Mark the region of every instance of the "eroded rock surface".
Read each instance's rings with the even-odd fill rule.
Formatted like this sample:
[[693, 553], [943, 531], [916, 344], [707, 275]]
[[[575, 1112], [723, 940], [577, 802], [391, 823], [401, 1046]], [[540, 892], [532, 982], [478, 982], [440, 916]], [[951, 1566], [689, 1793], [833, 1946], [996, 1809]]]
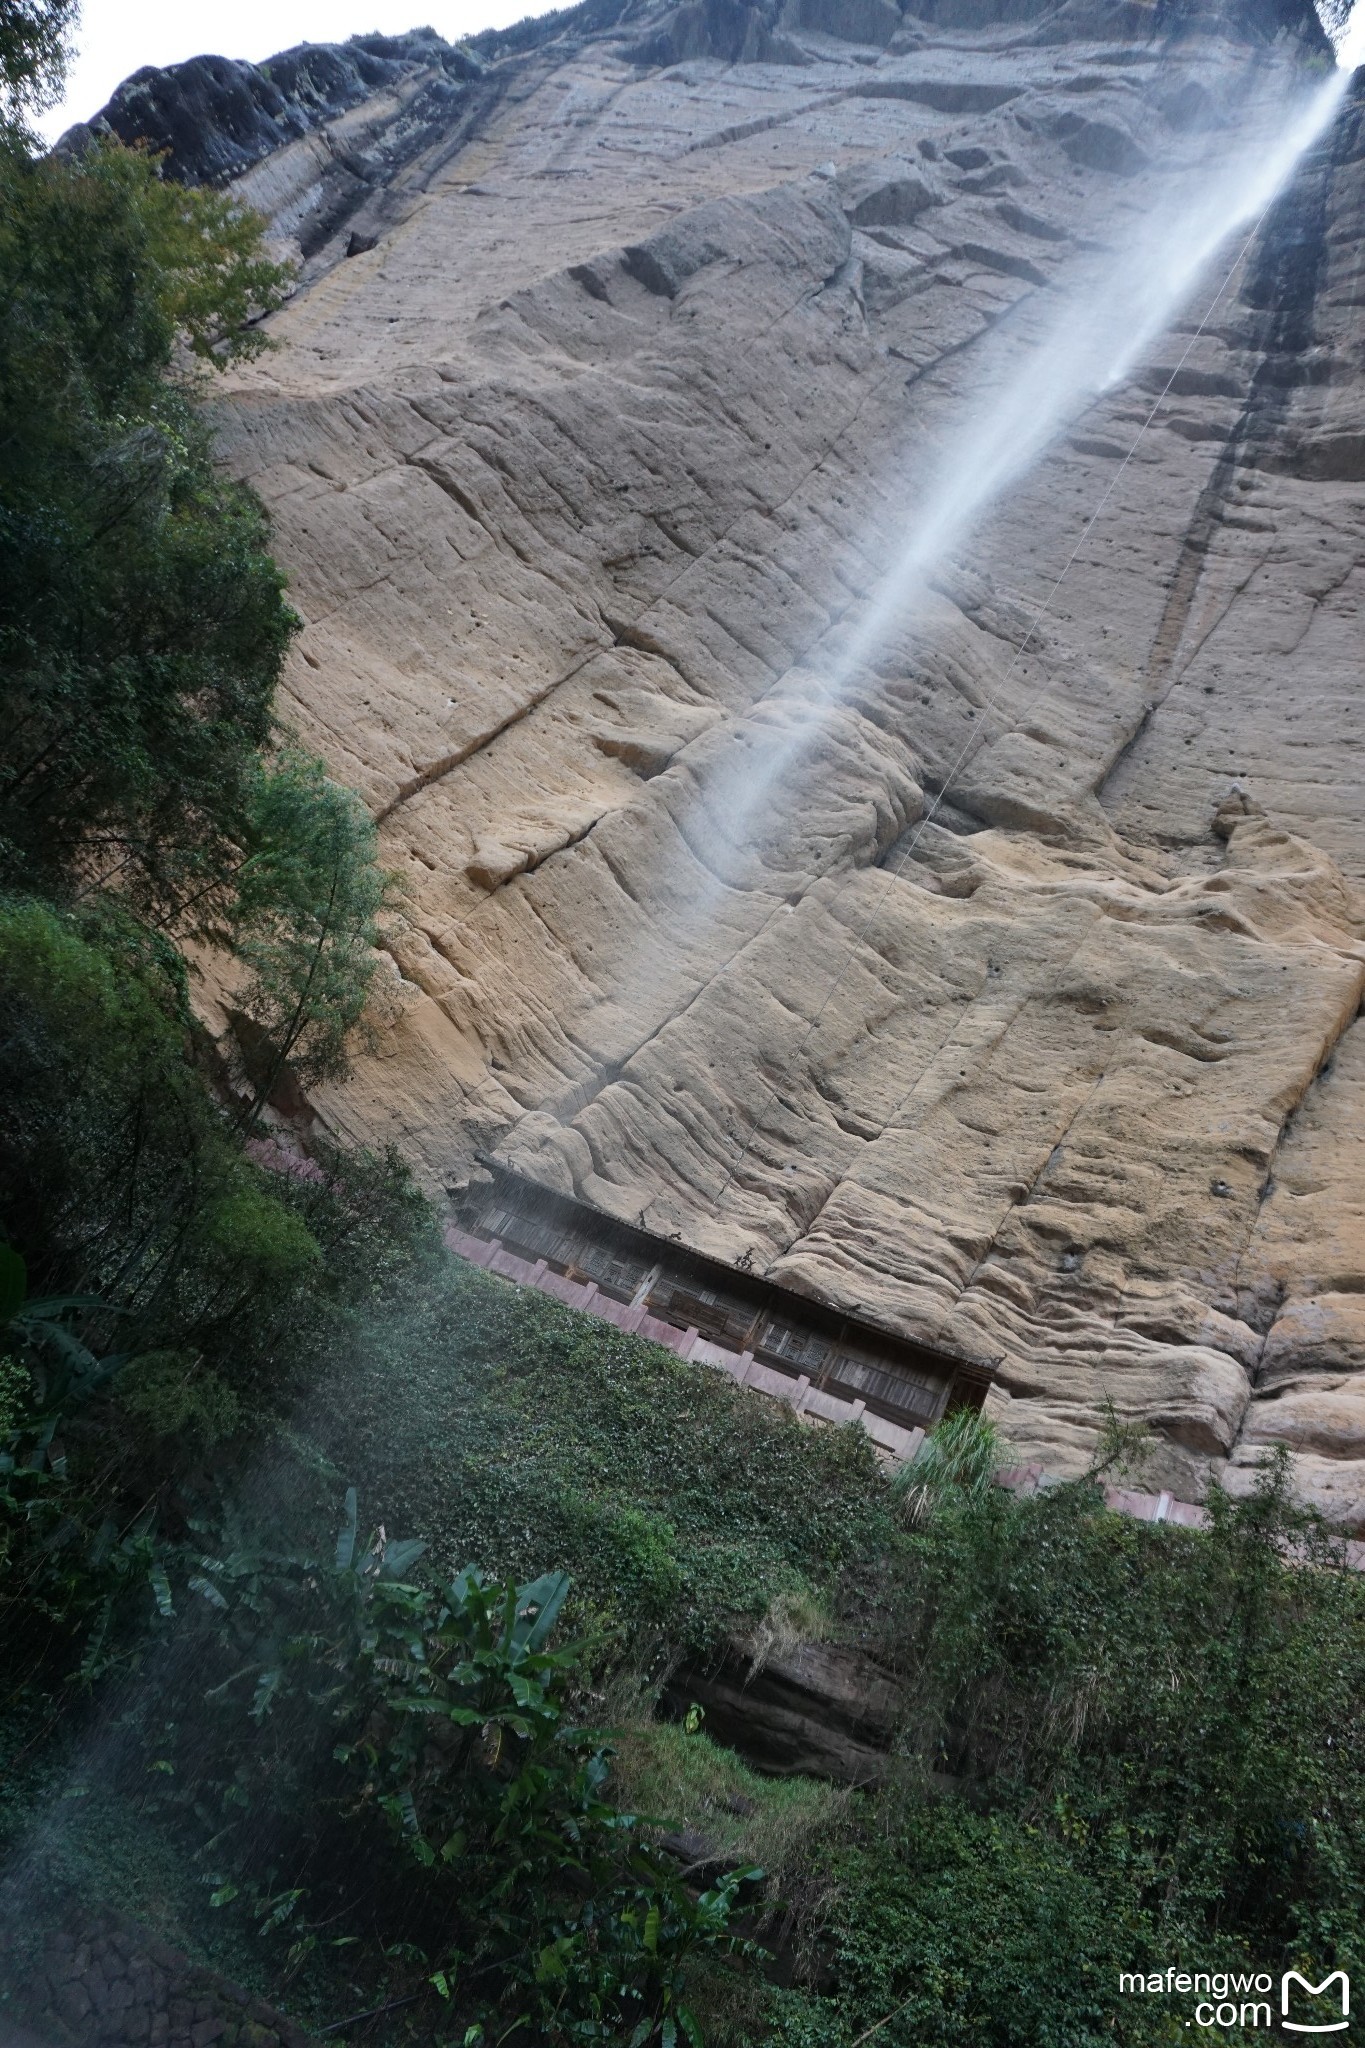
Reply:
[[[1110, 1403], [1158, 1432], [1150, 1482], [1193, 1499], [1214, 1475], [1241, 1487], [1267, 1442], [1289, 1443], [1301, 1487], [1352, 1526], [1365, 1517], [1365, 1095], [1361, 638], [1365, 472], [1360, 233], [1365, 192], [1358, 93], [1255, 233], [1244, 226], [1124, 381], [1088, 399], [829, 699], [908, 521], [986, 403], [1147, 218], [1248, 137], [1271, 140], [1326, 46], [1306, 10], [936, 2], [921, 15], [875, 0], [595, 8], [484, 50], [483, 102], [367, 200], [374, 242], [340, 219], [273, 327], [280, 345], [219, 407], [223, 453], [266, 497], [305, 626], [288, 674], [288, 715], [372, 805], [410, 890], [378, 1053], [317, 1106], [347, 1136], [399, 1142], [433, 1187], [459, 1187], [485, 1147], [606, 1208], [922, 1337], [998, 1357], [1002, 1424], [1021, 1455], [1063, 1472], [1084, 1466]], [[256, 162], [240, 189], [299, 215], [297, 151], [322, 147], [325, 126]]]
[[709, 1732], [725, 1745], [736, 1748], [757, 1768], [776, 1775], [810, 1775], [858, 1786], [874, 1785], [886, 1775], [890, 1752], [906, 1718], [907, 1699], [892, 1674], [859, 1648], [804, 1642], [756, 1660], [746, 1644], [730, 1641], [708, 1663], [678, 1673], [667, 1689], [668, 1702], [680, 1716], [695, 1704], [703, 1707]]
[[57, 148], [78, 153], [104, 137], [151, 147], [163, 157], [167, 174], [187, 184], [229, 184], [270, 218], [280, 239], [307, 257], [344, 223], [365, 212], [347, 247], [374, 247], [379, 226], [400, 217], [405, 189], [457, 146], [470, 120], [489, 103], [484, 64], [471, 48], [451, 46], [428, 28], [399, 36], [356, 36], [344, 44], [301, 44], [260, 65], [207, 54], [164, 69], [146, 66], [124, 82], [97, 116], [66, 131]]

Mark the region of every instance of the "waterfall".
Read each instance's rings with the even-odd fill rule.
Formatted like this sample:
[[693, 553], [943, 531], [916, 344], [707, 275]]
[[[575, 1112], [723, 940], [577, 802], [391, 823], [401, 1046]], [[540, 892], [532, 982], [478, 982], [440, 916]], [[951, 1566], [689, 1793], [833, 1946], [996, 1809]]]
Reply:
[[859, 673], [895, 630], [911, 622], [935, 575], [967, 543], [984, 518], [1095, 401], [1126, 381], [1151, 345], [1183, 310], [1220, 253], [1250, 238], [1303, 157], [1328, 130], [1350, 86], [1345, 54], [1365, 34], [1365, 0], [1344, 31], [1341, 66], [1279, 108], [1276, 127], [1256, 125], [1233, 149], [1186, 170], [1170, 193], [1097, 259], [1083, 257], [1049, 290], [1050, 309], [1036, 338], [1023, 353], [1007, 322], [982, 368], [980, 395], [944, 436], [940, 453], [891, 560], [841, 645], [788, 717], [784, 704], [756, 758], [748, 748], [708, 793], [708, 808], [737, 850], [753, 832], [766, 800], [796, 766]]

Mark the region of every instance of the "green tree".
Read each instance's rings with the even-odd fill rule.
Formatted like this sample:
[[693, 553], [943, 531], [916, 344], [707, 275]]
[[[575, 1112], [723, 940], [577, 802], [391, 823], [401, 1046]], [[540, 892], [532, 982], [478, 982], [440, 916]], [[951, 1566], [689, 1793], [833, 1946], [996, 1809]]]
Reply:
[[0, 765], [0, 884], [67, 902], [110, 891], [158, 931], [236, 946], [248, 965], [256, 1107], [271, 1094], [286, 1060], [306, 1082], [337, 1075], [365, 1001], [388, 884], [375, 865], [375, 831], [361, 804], [280, 740], [272, 705], [281, 662], [296, 625], [256, 499], [218, 473], [196, 401], [204, 364], [220, 367], [265, 345], [252, 314], [279, 302], [289, 278], [263, 251], [262, 222], [219, 194], [175, 187], [145, 152], [106, 145], [73, 162], [9, 153], [0, 166], [0, 703], [7, 743]]
[[58, 100], [65, 77], [68, 39], [80, 14], [78, 0], [0, 0], [0, 124], [16, 127], [28, 113], [40, 112]]
[[204, 1405], [197, 1397], [216, 1375], [252, 1410], [289, 1406], [314, 1360], [325, 1357], [351, 1302], [371, 1307], [426, 1257], [429, 1226], [425, 1207], [397, 1160], [320, 1150], [307, 1172], [269, 1171], [249, 1159], [207, 1087], [196, 1058], [197, 1030], [188, 1006], [184, 963], [171, 944], [104, 904], [66, 913], [37, 902], [0, 900], [0, 1241], [23, 1257], [28, 1293], [41, 1298], [79, 1296], [105, 1305], [79, 1314], [71, 1333], [97, 1357], [109, 1352], [161, 1359], [142, 1394], [164, 1387], [163, 1414]]
[[234, 946], [251, 974], [244, 1002], [261, 1035], [253, 1062], [253, 1113], [268, 1099], [286, 1062], [305, 1085], [336, 1078], [346, 1072], [349, 1040], [364, 1011], [381, 934], [379, 917], [394, 899], [394, 881], [377, 866], [375, 825], [358, 797], [328, 779], [320, 762], [287, 752], [255, 778], [248, 802], [245, 841], [251, 849], [237, 876], [234, 915]]
[[23, 1252], [35, 1293], [99, 1297], [117, 1316], [117, 1331], [96, 1313], [86, 1334], [95, 1349], [208, 1343], [251, 1305], [259, 1318], [311, 1273], [318, 1249], [306, 1225], [234, 1144], [189, 1055], [193, 1031], [183, 965], [175, 950], [128, 919], [100, 907], [79, 918], [29, 900], [0, 906], [0, 1233]]
[[216, 472], [191, 377], [175, 367], [182, 344], [190, 359], [222, 364], [263, 345], [245, 315], [277, 301], [288, 279], [261, 251], [262, 224], [218, 196], [171, 187], [146, 153], [106, 146], [77, 163], [0, 153], [0, 713], [6, 737], [0, 769], [0, 880], [58, 897], [106, 883], [174, 929], [208, 882], [235, 864], [261, 752], [273, 739], [272, 693], [295, 622], [255, 499]]

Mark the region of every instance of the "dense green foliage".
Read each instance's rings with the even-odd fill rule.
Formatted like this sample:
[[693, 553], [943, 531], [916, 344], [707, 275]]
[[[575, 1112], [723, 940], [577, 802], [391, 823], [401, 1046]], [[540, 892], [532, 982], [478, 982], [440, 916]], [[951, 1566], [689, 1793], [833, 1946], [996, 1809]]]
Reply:
[[267, 1172], [250, 1158], [189, 1055], [194, 1043], [181, 961], [165, 942], [107, 907], [76, 916], [30, 901], [0, 905], [0, 1233], [13, 1295], [1, 1305], [8, 1485], [0, 1485], [0, 1623], [30, 1682], [76, 1663], [88, 1678], [104, 1653], [88, 1637], [96, 1616], [102, 1643], [112, 1611], [148, 1612], [151, 1527], [159, 1499], [183, 1519], [182, 1493], [206, 1451], [247, 1440], [246, 1418], [282, 1414], [343, 1332], [432, 1256], [425, 1210], [395, 1163], [323, 1153], [308, 1176]]
[[196, 364], [220, 367], [265, 345], [254, 316], [281, 301], [289, 277], [262, 252], [260, 223], [219, 194], [176, 187], [145, 153], [104, 145], [77, 161], [33, 156], [11, 135], [0, 151], [0, 706], [7, 742], [0, 768], [0, 885], [66, 903], [112, 892], [153, 931], [231, 944], [244, 962], [243, 1002], [269, 1043], [258, 1063], [257, 1107], [288, 1060], [313, 1077], [337, 1072], [363, 1007], [387, 884], [375, 865], [374, 830], [362, 806], [307, 760], [280, 748], [272, 699], [294, 626], [259, 504], [217, 469], [197, 402]]
[[[138, 1715], [139, 1737], [157, 1751], [163, 1807], [192, 1814], [199, 1827], [201, 1874], [219, 1908], [241, 1899], [265, 1932], [288, 1931], [295, 1968], [317, 1947], [317, 1926], [356, 1925], [362, 1904], [377, 1947], [401, 1951], [429, 2004], [444, 2001], [465, 2029], [530, 2033], [548, 2043], [655, 2038], [669, 2026], [698, 2037], [684, 1997], [684, 1965], [695, 1950], [728, 1956], [741, 1946], [726, 1927], [742, 1871], [695, 1897], [635, 1818], [607, 1801], [609, 1758], [600, 1735], [572, 1725], [564, 1712], [569, 1688], [583, 1668], [582, 1648], [551, 1641], [570, 1583], [562, 1572], [516, 1587], [465, 1569], [440, 1588], [410, 1582], [424, 1544], [359, 1537], [354, 1490], [331, 1557], [247, 1548], [186, 1560], [184, 1595], [193, 1612], [180, 1626], [165, 1673]], [[365, 1899], [356, 1867], [386, 1874], [382, 1897]]]
[[472, 1554], [504, 1571], [526, 1575], [550, 1558], [569, 1566], [597, 1629], [618, 1633], [641, 1655], [648, 1645], [706, 1648], [734, 1616], [755, 1617], [778, 1598], [831, 1588], [850, 1567], [864, 1583], [899, 1534], [870, 1443], [860, 1431], [811, 1433], [779, 1406], [744, 1395], [721, 1374], [701, 1373], [649, 1343], [451, 1262], [383, 1323], [357, 1327], [351, 1343], [335, 1357], [327, 1405], [309, 1423], [339, 1471], [367, 1460], [377, 1511], [394, 1524], [427, 1532], [448, 1569]]
[[[1022, 1503], [998, 1491], [946, 1499], [913, 1538], [884, 1641], [907, 1683], [907, 1753], [917, 1768], [884, 1795], [830, 1870], [840, 1903], [832, 1927], [837, 1994], [830, 2003], [792, 2000], [780, 2039], [837, 2043], [896, 2010], [883, 2033], [886, 2043], [1150, 2043], [1183, 2035], [1193, 2004], [1176, 1993], [1119, 1997], [1121, 1970], [1270, 1971], [1310, 1963], [1315, 1976], [1365, 1963], [1365, 1585], [1287, 1495], [1283, 1468], [1271, 1465], [1251, 1499], [1235, 1506], [1215, 1492], [1209, 1533], [1150, 1528], [1107, 1513], [1096, 1487], [1070, 1486]], [[926, 1796], [932, 1769], [958, 1789], [950, 1804]]]
[[209, 1092], [193, 1056], [198, 1035], [189, 1012], [183, 961], [165, 941], [106, 905], [69, 914], [34, 901], [0, 902], [0, 1162], [0, 1231], [25, 1258], [33, 1292], [98, 1298], [82, 1315], [88, 1341], [133, 1357], [182, 1355], [187, 1373], [228, 1376], [243, 1394], [268, 1379], [278, 1399], [291, 1392], [284, 1359], [302, 1376], [316, 1353], [298, 1351], [303, 1308], [315, 1347], [329, 1343], [329, 1305], [364, 1305], [394, 1281], [385, 1260], [418, 1258], [426, 1212], [394, 1162], [371, 1162], [321, 1150], [308, 1176], [266, 1171], [246, 1155], [238, 1130]]
[[1274, 1954], [1365, 1934], [1365, 1781], [1341, 1760], [1361, 1757], [1365, 1723], [1365, 1602], [1357, 1575], [1335, 1568], [1330, 1544], [1288, 1501], [1282, 1469], [1271, 1464], [1250, 1500], [1236, 1507], [1215, 1491], [1209, 1533], [1153, 1532], [1098, 1509], [1094, 1494], [1067, 1488], [1023, 1515], [999, 1493], [968, 1518], [943, 1517], [914, 1574], [910, 1641], [919, 1647], [915, 1687], [966, 1770], [985, 1772], [1014, 1799], [1054, 1814], [1065, 1839], [1121, 1856], [1151, 1903], [1179, 1926], [1236, 1929], [1240, 1940]]
[[[37, 156], [12, 121], [0, 129], [0, 701], [6, 741], [0, 777], [0, 1228], [38, 1293], [82, 1297], [70, 1341], [138, 1363], [144, 1414], [155, 1417], [154, 1387], [193, 1386], [190, 1405], [219, 1424], [283, 1350], [305, 1371], [313, 1352], [298, 1343], [301, 1299], [315, 1344], [327, 1343], [325, 1302], [368, 1295], [355, 1235], [403, 1200], [394, 1169], [323, 1156], [308, 1181], [264, 1174], [246, 1158], [242, 1141], [286, 1072], [305, 1080], [340, 1072], [365, 1004], [389, 882], [376, 865], [374, 829], [361, 804], [292, 747], [274, 722], [273, 693], [294, 621], [256, 500], [217, 471], [198, 408], [197, 363], [222, 365], [264, 346], [249, 318], [279, 301], [289, 279], [262, 251], [262, 223], [218, 194], [177, 188], [146, 153], [101, 145], [79, 160]], [[26, 0], [0, 14], [0, 71], [20, 96], [53, 90], [70, 11], [51, 0]], [[240, 1010], [224, 1078], [191, 1016], [185, 940], [215, 940]], [[28, 1401], [52, 1408], [50, 1355], [22, 1366]], [[209, 1084], [225, 1078], [238, 1089], [230, 1108]]]
[[187, 194], [164, 182], [144, 155], [110, 146], [77, 163], [0, 150], [0, 675], [7, 745], [0, 773], [0, 878], [52, 894], [106, 878], [163, 920], [186, 917], [202, 889], [219, 898], [240, 855], [242, 816], [272, 733], [271, 699], [293, 623], [259, 509], [245, 491], [217, 475], [186, 378], [169, 375], [180, 332], [207, 355], [224, 321], [223, 357], [241, 353], [256, 337], [235, 324], [253, 300], [277, 297], [283, 277], [255, 253], [260, 230], [215, 195]]
[[26, 114], [41, 111], [56, 102], [65, 76], [67, 39], [79, 13], [78, 0], [0, 0], [0, 136], [6, 128], [13, 130]]
[[365, 1004], [383, 910], [390, 901], [392, 880], [375, 866], [374, 828], [367, 812], [354, 795], [327, 779], [320, 763], [287, 751], [249, 786], [241, 838], [244, 856], [232, 879], [236, 896], [229, 913], [229, 932], [249, 977], [240, 997], [254, 1029], [247, 1052], [256, 1109], [269, 1099], [287, 1063], [300, 1083], [311, 1085], [346, 1073], [349, 1043]]

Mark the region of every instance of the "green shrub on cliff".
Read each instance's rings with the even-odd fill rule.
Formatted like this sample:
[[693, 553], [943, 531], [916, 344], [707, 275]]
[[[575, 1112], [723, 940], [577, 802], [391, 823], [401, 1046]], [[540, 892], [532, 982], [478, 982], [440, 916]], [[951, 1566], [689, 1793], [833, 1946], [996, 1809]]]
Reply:
[[381, 1235], [372, 1272], [354, 1259], [358, 1237], [387, 1231], [390, 1257], [410, 1256], [426, 1227], [425, 1212], [396, 1165], [329, 1154], [305, 1176], [268, 1172], [247, 1156], [192, 1058], [195, 1036], [180, 955], [156, 935], [107, 905], [72, 914], [29, 900], [0, 901], [0, 1235], [25, 1257], [31, 1292], [99, 1297], [108, 1312], [87, 1311], [91, 1341], [112, 1348], [115, 1325], [119, 1352], [184, 1351], [260, 1395], [265, 1376], [285, 1401], [312, 1352], [300, 1343], [300, 1317], [317, 1325], [311, 1342], [325, 1348], [327, 1302], [368, 1299], [370, 1279], [389, 1284]]

